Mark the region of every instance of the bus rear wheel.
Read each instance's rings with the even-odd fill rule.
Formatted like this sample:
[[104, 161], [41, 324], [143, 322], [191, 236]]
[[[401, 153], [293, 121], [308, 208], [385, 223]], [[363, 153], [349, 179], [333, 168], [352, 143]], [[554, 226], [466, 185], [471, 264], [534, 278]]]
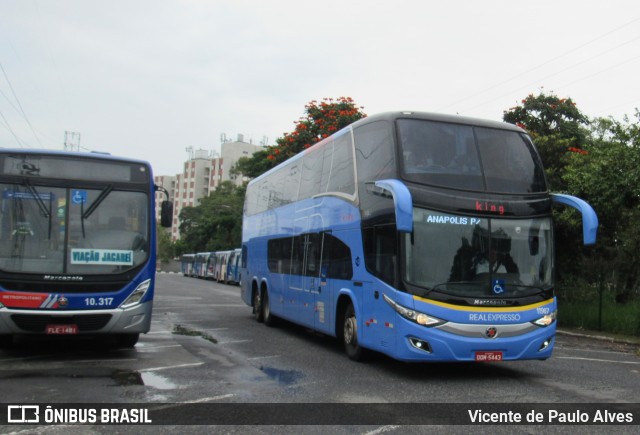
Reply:
[[262, 293], [262, 314], [263, 320], [266, 326], [275, 326], [276, 322], [276, 318], [271, 311], [269, 297], [266, 288]]
[[263, 322], [264, 316], [262, 305], [262, 299], [260, 295], [260, 291], [254, 288], [253, 293], [253, 303], [252, 301], [253, 309], [253, 315], [257, 322]]
[[357, 320], [353, 306], [350, 302], [346, 308], [344, 314], [344, 318], [343, 331], [342, 335], [344, 348], [347, 355], [351, 360], [358, 361], [364, 361], [368, 354], [367, 350], [363, 348], [359, 345], [358, 331], [357, 324]]
[[9, 348], [13, 345], [13, 335], [9, 334], [4, 334], [0, 335], [0, 349], [4, 349]]

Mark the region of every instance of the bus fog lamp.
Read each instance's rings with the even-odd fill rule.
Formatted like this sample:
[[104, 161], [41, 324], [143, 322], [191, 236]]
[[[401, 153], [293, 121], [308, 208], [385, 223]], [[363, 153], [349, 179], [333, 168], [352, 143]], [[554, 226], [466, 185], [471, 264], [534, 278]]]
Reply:
[[120, 307], [125, 309], [139, 304], [144, 297], [149, 288], [150, 288], [151, 280], [145, 280], [137, 286], [135, 290], [131, 294], [123, 303]]
[[417, 349], [428, 353], [432, 353], [432, 351], [431, 347], [427, 341], [422, 340], [412, 337], [408, 339], [410, 340], [409, 341], [412, 346]]
[[548, 348], [550, 345], [552, 341], [552, 337], [550, 337], [543, 341], [543, 342], [538, 350], [538, 351], [542, 351]]

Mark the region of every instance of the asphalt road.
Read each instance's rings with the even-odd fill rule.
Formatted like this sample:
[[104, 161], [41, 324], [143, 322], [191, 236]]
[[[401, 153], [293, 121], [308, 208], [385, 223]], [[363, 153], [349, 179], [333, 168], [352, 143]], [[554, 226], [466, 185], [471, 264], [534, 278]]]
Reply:
[[[229, 425], [215, 427], [215, 433], [356, 433], [493, 432], [500, 433], [565, 432], [602, 433], [604, 426], [469, 425], [470, 412], [494, 412], [508, 419], [507, 413], [543, 412], [545, 422], [551, 418], [549, 412], [558, 412], [553, 422], [580, 417], [578, 410], [592, 419], [596, 411], [624, 412], [616, 403], [640, 403], [640, 355], [635, 347], [559, 334], [553, 357], [547, 361], [453, 364], [407, 364], [379, 355], [364, 364], [350, 361], [335, 340], [286, 323], [270, 328], [253, 320], [250, 308], [241, 301], [238, 287], [170, 274], [158, 274], [152, 330], [132, 350], [114, 349], [106, 340], [22, 340], [12, 349], [0, 351], [0, 387], [4, 404], [103, 404], [118, 403], [141, 404], [153, 410], [153, 419], [170, 424], [161, 426], [40, 425], [0, 427], [0, 433], [175, 433], [211, 433], [211, 426], [176, 426], [171, 424], [222, 422]], [[638, 421], [633, 425], [611, 426], [609, 432], [635, 433]], [[453, 416], [466, 425], [447, 425]], [[248, 421], [271, 425], [240, 425]], [[291, 426], [273, 426], [285, 422]], [[491, 413], [484, 416], [490, 423]]]

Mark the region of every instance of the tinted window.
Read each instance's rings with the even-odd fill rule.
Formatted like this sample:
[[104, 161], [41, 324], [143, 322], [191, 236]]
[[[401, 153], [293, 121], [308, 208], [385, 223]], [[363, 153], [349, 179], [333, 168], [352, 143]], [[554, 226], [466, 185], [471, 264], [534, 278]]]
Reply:
[[355, 150], [358, 178], [358, 190], [361, 212], [364, 220], [389, 213], [393, 208], [393, 199], [367, 192], [367, 182], [398, 177], [395, 173], [395, 162], [391, 132], [391, 124], [385, 121], [377, 121], [354, 129]]
[[398, 121], [398, 135], [402, 153], [402, 164], [405, 178], [415, 182], [476, 190], [484, 190], [480, 165], [476, 149], [473, 128], [469, 126], [419, 120], [410, 120], [404, 119]]
[[363, 233], [364, 237], [365, 263], [368, 271], [369, 271], [389, 284], [395, 286], [397, 279], [397, 248], [398, 244], [396, 226], [390, 224], [386, 225], [374, 226], [364, 229]]
[[471, 190], [505, 193], [532, 193], [547, 191], [542, 166], [531, 142], [521, 132], [499, 129], [413, 119], [402, 119], [397, 121], [399, 145], [401, 149], [403, 178], [418, 183]]
[[322, 149], [318, 149], [304, 155], [302, 173], [298, 198], [300, 200], [309, 198], [316, 194], [320, 193], [320, 185], [322, 173], [323, 161], [323, 153]]
[[328, 191], [333, 192], [340, 192], [352, 195], [355, 193], [355, 179], [353, 159], [353, 152], [351, 134], [347, 133], [340, 136], [334, 140], [333, 151], [333, 161], [329, 183], [328, 187]]
[[348, 246], [339, 239], [325, 232], [324, 237], [322, 257], [322, 277], [345, 280], [351, 280], [353, 273], [351, 256], [351, 252]]
[[530, 142], [522, 135], [516, 132], [484, 128], [476, 128], [477, 141], [484, 169], [488, 191], [495, 192], [515, 193], [530, 192], [544, 192], [546, 189], [542, 165]]
[[[327, 234], [312, 233], [303, 235], [269, 240], [268, 245], [268, 267], [270, 272], [274, 273], [313, 276], [317, 277], [322, 269], [322, 277], [347, 280], [351, 278], [353, 273], [352, 269], [351, 252], [348, 246], [334, 236]], [[322, 267], [320, 264], [322, 254]]]

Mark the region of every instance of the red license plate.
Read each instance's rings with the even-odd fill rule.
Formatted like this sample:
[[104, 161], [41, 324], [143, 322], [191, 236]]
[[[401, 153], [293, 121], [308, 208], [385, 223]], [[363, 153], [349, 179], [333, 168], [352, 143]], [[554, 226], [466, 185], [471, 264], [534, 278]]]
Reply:
[[503, 359], [503, 352], [501, 351], [477, 351], [475, 354], [475, 361], [483, 361], [487, 362], [498, 361], [502, 361]]
[[53, 325], [47, 325], [45, 330], [46, 334], [62, 335], [77, 334], [78, 332], [78, 326], [74, 324], [68, 325], [57, 325], [51, 324]]

